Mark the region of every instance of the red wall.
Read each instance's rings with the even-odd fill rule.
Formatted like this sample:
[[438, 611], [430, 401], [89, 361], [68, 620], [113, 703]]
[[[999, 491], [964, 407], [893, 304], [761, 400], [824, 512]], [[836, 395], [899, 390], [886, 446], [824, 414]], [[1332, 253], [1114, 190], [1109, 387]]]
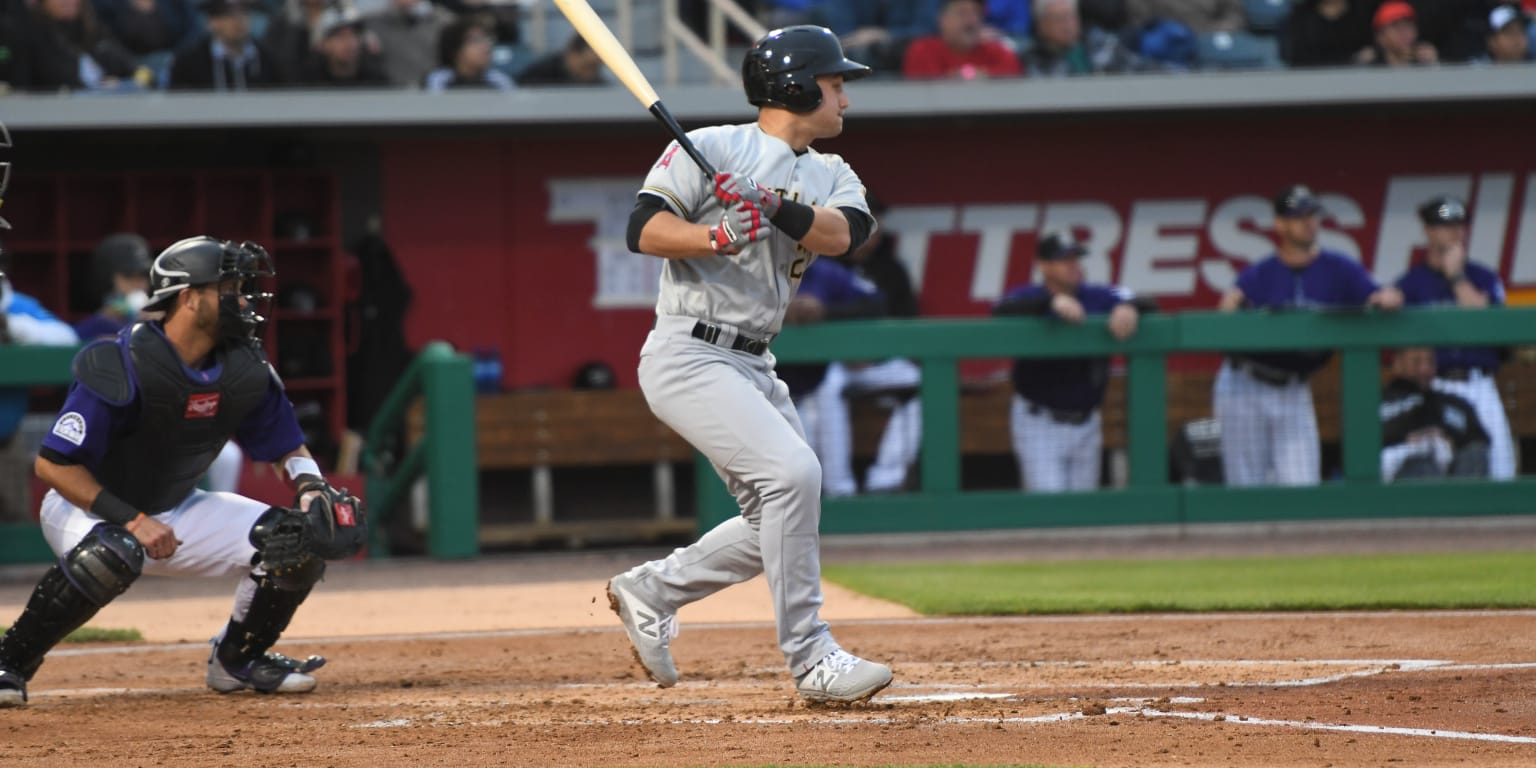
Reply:
[[[1529, 120], [1496, 110], [1471, 113], [1447, 107], [1422, 114], [1340, 115], [1315, 111], [1263, 116], [1217, 115], [1086, 117], [1015, 122], [998, 119], [925, 123], [857, 120], [857, 93], [847, 135], [817, 148], [843, 154], [892, 208], [884, 229], [924, 256], [922, 309], [932, 315], [984, 314], [996, 291], [1028, 280], [1036, 236], [1046, 216], [1088, 210], [1101, 229], [1094, 244], [1103, 278], [1157, 295], [1166, 307], [1208, 307], [1268, 231], [1267, 199], [1288, 183], [1305, 182], [1334, 203], [1328, 238], [1354, 249], [1369, 268], [1380, 262], [1386, 279], [1412, 256], [1419, 229], [1411, 210], [1430, 190], [1461, 194], [1473, 203], [1473, 258], [1498, 263], [1511, 287], [1536, 285], [1536, 155], [1530, 151]], [[413, 344], [440, 337], [462, 348], [494, 346], [502, 352], [508, 386], [565, 386], [580, 363], [594, 359], [609, 361], [625, 386], [634, 386], [634, 361], [651, 319], [649, 309], [596, 309], [592, 222], [551, 222], [550, 179], [613, 179], [620, 185], [638, 181], [666, 143], [660, 127], [632, 125], [565, 136], [398, 140], [383, 145], [385, 230], [419, 296], [407, 330]], [[994, 268], [986, 268], [989, 237]]]

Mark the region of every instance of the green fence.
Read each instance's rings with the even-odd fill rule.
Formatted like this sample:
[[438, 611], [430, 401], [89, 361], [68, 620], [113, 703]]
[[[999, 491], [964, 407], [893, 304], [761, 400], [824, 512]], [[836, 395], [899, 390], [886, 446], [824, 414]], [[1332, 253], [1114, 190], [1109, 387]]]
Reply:
[[[475, 404], [472, 361], [443, 341], [430, 342], [407, 369], [370, 425], [361, 462], [367, 475], [368, 503], [375, 516], [369, 555], [379, 557], [389, 555], [386, 531], [390, 516], [416, 480], [425, 475], [428, 485], [428, 553], [436, 558], [470, 558], [479, 553], [479, 483], [475, 423]], [[408, 446], [405, 439], [391, 439], [405, 429], [406, 410], [420, 396], [424, 410], [422, 439]], [[381, 455], [381, 447], [399, 444], [405, 452], [397, 461]]]
[[[1101, 318], [1076, 325], [1035, 318], [841, 322], [789, 329], [772, 345], [780, 363], [908, 357], [920, 362], [923, 436], [918, 493], [826, 500], [821, 529], [826, 533], [967, 530], [1032, 527], [1522, 514], [1536, 512], [1536, 479], [1499, 483], [1483, 481], [1417, 481], [1399, 486], [1380, 483], [1380, 349], [1404, 346], [1508, 345], [1536, 343], [1536, 308], [1488, 310], [1416, 309], [1399, 312], [1189, 313], [1144, 316], [1134, 338], [1115, 342]], [[1341, 354], [1343, 480], [1305, 488], [1175, 487], [1167, 481], [1167, 356], [1173, 353], [1333, 348]], [[1122, 489], [1056, 494], [1030, 494], [1017, 491], [960, 491], [958, 360], [972, 358], [1050, 357], [1124, 354], [1126, 364], [1128, 484]], [[737, 513], [734, 501], [701, 458], [697, 487], [700, 532]]]
[[[72, 381], [71, 363], [78, 347], [56, 347], [0, 345], [0, 386], [34, 386], [67, 385]], [[21, 562], [48, 562], [54, 557], [43, 536], [39, 526], [29, 523], [0, 523], [0, 563]]]

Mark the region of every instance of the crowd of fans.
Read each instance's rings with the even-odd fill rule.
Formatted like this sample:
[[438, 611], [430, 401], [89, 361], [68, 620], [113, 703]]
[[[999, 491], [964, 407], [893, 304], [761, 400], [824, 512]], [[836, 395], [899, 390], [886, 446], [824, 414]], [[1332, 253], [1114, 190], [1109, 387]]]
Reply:
[[[1340, 66], [1427, 66], [1445, 62], [1508, 63], [1533, 61], [1535, 0], [749, 0], [743, 3], [770, 27], [803, 22], [824, 25], [838, 33], [852, 57], [872, 64], [878, 75], [911, 79], [1025, 77], [1204, 69]], [[0, 83], [21, 91], [241, 90], [272, 87], [410, 87], [431, 90], [605, 83], [599, 60], [578, 36], [540, 58], [522, 54], [522, 5], [494, 0], [0, 0]], [[699, 24], [698, 0], [682, 2], [685, 18]]]

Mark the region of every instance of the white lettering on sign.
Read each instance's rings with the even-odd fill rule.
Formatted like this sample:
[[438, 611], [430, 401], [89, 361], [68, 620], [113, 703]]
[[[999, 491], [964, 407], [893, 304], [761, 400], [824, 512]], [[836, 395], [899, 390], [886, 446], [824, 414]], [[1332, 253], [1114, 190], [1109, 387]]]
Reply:
[[1274, 250], [1274, 243], [1268, 232], [1272, 228], [1273, 208], [1271, 201], [1257, 196], [1241, 196], [1224, 201], [1212, 214], [1209, 225], [1212, 246], [1226, 258], [1202, 259], [1199, 264], [1201, 281], [1214, 291], [1224, 292], [1233, 287], [1240, 269], [1260, 260]]
[[1514, 184], [1514, 175], [1510, 173], [1492, 173], [1479, 176], [1471, 213], [1468, 247], [1468, 258], [1499, 272], [1507, 231]]
[[642, 184], [641, 180], [630, 178], [549, 179], [548, 187], [550, 203], [547, 220], [552, 223], [591, 223], [594, 231], [586, 244], [595, 257], [595, 283], [591, 306], [598, 308], [649, 308], [655, 306], [664, 260], [639, 256], [629, 251], [626, 241], [629, 214], [634, 205], [636, 192]]
[[1122, 262], [1121, 283], [1139, 293], [1185, 295], [1195, 292], [1195, 263], [1201, 238], [1195, 233], [1174, 234], [1166, 231], [1177, 229], [1189, 230], [1201, 227], [1205, 222], [1206, 203], [1202, 200], [1173, 200], [1169, 201], [1138, 201], [1133, 204]]
[[1036, 205], [969, 205], [962, 209], [958, 228], [963, 232], [980, 232], [976, 262], [973, 270], [970, 297], [973, 301], [995, 301], [1001, 297], [1003, 284], [1006, 280], [1014, 233], [1033, 231], [1040, 211]]
[[959, 212], [954, 205], [939, 206], [913, 206], [891, 207], [878, 223], [888, 234], [897, 238], [896, 256], [906, 267], [912, 280], [914, 291], [920, 292], [926, 269], [929, 239], [932, 234], [955, 231]]

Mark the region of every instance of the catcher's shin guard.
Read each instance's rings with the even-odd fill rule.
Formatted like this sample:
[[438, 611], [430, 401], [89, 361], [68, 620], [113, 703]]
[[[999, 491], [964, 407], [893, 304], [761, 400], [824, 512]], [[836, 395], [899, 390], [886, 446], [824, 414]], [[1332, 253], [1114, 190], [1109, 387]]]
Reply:
[[34, 590], [23, 613], [0, 640], [0, 664], [30, 680], [42, 663], [45, 654], [68, 634], [81, 626], [98, 612], [100, 608], [128, 589], [142, 572], [143, 548], [132, 535], [120, 526], [103, 524], [97, 526], [45, 573]]
[[310, 591], [309, 585], [299, 590], [279, 588], [268, 575], [251, 574], [257, 586], [245, 616], [239, 620], [231, 618], [217, 647], [216, 656], [226, 668], [237, 669], [262, 656], [275, 644]]

